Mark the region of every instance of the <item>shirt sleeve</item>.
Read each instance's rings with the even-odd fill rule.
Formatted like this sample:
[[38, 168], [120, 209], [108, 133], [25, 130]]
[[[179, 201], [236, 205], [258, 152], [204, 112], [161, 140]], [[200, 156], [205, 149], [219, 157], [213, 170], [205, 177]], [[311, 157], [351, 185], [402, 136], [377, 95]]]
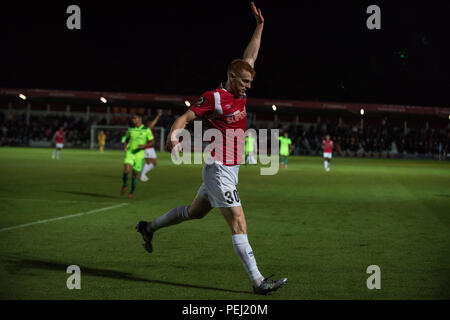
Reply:
[[212, 91], [207, 91], [201, 95], [199, 99], [195, 104], [190, 107], [190, 110], [194, 112], [198, 117], [203, 117], [210, 114], [214, 112], [215, 108], [214, 96]]
[[122, 137], [122, 143], [124, 143], [128, 140], [126, 139], [129, 139], [129, 132], [128, 129], [126, 135]]

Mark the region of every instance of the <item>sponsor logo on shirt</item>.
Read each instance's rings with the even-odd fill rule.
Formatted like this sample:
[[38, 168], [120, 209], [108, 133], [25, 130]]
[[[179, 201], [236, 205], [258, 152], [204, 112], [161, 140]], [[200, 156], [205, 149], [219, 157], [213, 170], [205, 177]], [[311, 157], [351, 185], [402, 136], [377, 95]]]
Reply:
[[226, 122], [230, 124], [233, 123], [243, 120], [247, 118], [246, 110], [245, 109], [242, 111], [237, 111], [234, 113], [230, 115], [226, 115], [226, 119], [225, 117]]

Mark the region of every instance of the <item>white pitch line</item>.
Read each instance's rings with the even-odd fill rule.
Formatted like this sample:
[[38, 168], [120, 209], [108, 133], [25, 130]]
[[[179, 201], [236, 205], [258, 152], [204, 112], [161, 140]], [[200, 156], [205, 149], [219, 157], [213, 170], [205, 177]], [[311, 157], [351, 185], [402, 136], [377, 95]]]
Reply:
[[115, 203], [113, 201], [107, 202], [86, 201], [80, 200], [58, 200], [40, 199], [20, 198], [0, 198], [0, 200], [9, 201], [38, 201], [53, 202], [72, 203], [82, 203], [101, 204], [111, 204]]
[[128, 203], [121, 203], [121, 204], [93, 210], [65, 216], [50, 219], [42, 220], [37, 221], [20, 225], [0, 229], [0, 232], [16, 229], [34, 225], [39, 224], [50, 222], [67, 219], [80, 216], [87, 215], [95, 213], [113, 209], [128, 205]]

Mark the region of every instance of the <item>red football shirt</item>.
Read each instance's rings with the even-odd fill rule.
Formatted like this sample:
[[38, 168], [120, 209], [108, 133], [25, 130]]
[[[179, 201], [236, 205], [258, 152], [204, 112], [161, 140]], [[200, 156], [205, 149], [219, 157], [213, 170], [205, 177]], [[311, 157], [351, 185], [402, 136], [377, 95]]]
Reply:
[[329, 140], [323, 140], [324, 152], [325, 153], [332, 153], [333, 145], [333, 141]]
[[58, 143], [64, 143], [65, 136], [65, 132], [63, 131], [57, 131], [55, 134], [55, 142]]
[[[154, 148], [154, 144], [153, 142], [153, 146], [146, 146], [145, 149], [150, 149]], [[151, 130], [151, 129], [150, 128], [150, 130]], [[153, 135], [153, 132], [152, 133]]]
[[215, 90], [206, 92], [202, 94], [198, 102], [189, 109], [194, 112], [198, 117], [207, 119], [210, 126], [219, 130], [222, 135], [222, 144], [215, 144], [215, 150], [212, 150], [211, 154], [214, 159], [221, 162], [225, 165], [230, 166], [240, 164], [242, 161], [245, 143], [245, 135], [247, 114], [246, 113], [246, 103], [247, 99], [245, 95], [237, 98], [231, 93], [221, 86]]

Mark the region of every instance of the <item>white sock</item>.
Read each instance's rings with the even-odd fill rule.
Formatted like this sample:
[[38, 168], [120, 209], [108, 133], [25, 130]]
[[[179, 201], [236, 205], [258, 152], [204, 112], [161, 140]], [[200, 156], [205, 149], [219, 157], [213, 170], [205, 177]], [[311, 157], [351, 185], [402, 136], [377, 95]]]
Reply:
[[150, 222], [150, 227], [152, 231], [155, 231], [163, 227], [165, 227], [183, 222], [183, 221], [191, 219], [188, 212], [188, 206], [179, 206], [181, 207], [177, 207], [170, 210], [166, 213], [154, 220]]
[[56, 150], [57, 149], [53, 150], [52, 157], [53, 158], [55, 158], [56, 154]]
[[59, 161], [60, 156], [60, 152], [58, 149], [56, 152], [56, 159], [58, 159]]
[[154, 164], [152, 163], [148, 164], [145, 164], [141, 174], [141, 176], [145, 176], [148, 172], [154, 168]]
[[324, 161], [324, 168], [327, 169], [328, 165], [327, 166], [328, 162], [326, 161]]
[[251, 247], [248, 241], [247, 234], [237, 234], [232, 236], [232, 240], [234, 249], [237, 255], [241, 261], [245, 269], [249, 275], [255, 287], [259, 287], [259, 286], [264, 278], [259, 271], [257, 267], [255, 258]]

